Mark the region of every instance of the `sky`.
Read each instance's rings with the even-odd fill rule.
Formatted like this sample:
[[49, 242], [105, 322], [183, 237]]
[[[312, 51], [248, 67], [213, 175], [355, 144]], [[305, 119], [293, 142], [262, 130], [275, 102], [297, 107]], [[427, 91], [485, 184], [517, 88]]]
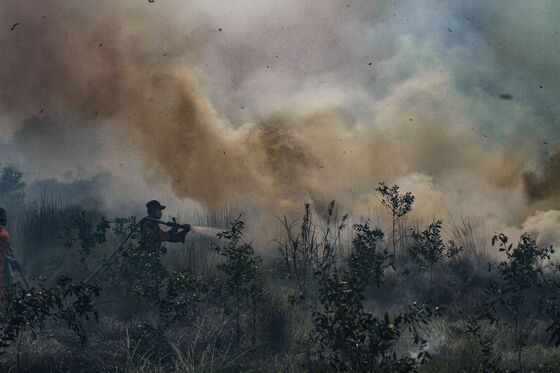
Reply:
[[358, 215], [376, 209], [375, 188], [378, 182], [396, 183], [416, 195], [415, 215], [428, 220], [452, 215], [482, 220], [489, 231], [531, 232], [541, 243], [560, 242], [560, 160], [559, 149], [560, 49], [560, 3], [553, 1], [372, 1], [242, 0], [233, 2], [213, 1], [107, 1], [85, 2], [4, 0], [0, 6], [0, 154], [5, 163], [24, 169], [29, 186], [90, 181], [107, 210], [127, 210], [152, 197], [169, 201], [179, 210], [216, 207], [233, 201], [269, 215], [302, 211], [303, 203], [310, 202], [319, 210], [335, 199], [340, 209]]

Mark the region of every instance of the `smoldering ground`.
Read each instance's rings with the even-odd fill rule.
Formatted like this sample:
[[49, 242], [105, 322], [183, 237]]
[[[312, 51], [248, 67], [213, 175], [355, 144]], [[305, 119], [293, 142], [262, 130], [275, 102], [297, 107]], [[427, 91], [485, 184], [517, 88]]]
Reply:
[[[428, 2], [358, 1], [346, 4], [328, 0], [319, 7], [300, 1], [221, 4], [214, 2], [97, 2], [88, 4], [57, 1], [25, 2], [9, 0], [0, 5], [2, 60], [0, 64], [0, 105], [4, 140], [11, 143], [13, 134], [32, 130], [25, 121], [34, 115], [56, 117], [64, 126], [75, 125], [85, 132], [81, 138], [72, 138], [72, 143], [89, 144], [91, 130], [99, 134], [100, 151], [78, 161], [87, 168], [100, 168], [115, 175], [130, 172], [116, 165], [140, 162], [137, 170], [153, 189], [164, 184], [180, 199], [190, 199], [211, 208], [234, 200], [275, 211], [297, 211], [306, 200], [320, 206], [335, 198], [343, 210], [361, 212], [376, 202], [373, 191], [378, 181], [398, 182], [417, 195], [416, 213], [431, 218], [451, 213], [483, 218], [493, 227], [520, 227], [539, 210], [554, 209], [555, 191], [535, 195], [534, 189], [548, 189], [547, 172], [541, 165], [556, 150], [554, 140], [545, 148], [541, 145], [557, 131], [546, 126], [555, 115], [556, 78], [548, 79], [546, 96], [537, 82], [548, 78], [557, 60], [553, 53], [538, 64], [518, 49], [528, 43], [522, 29], [530, 25], [514, 25], [515, 11], [498, 14], [480, 6], [466, 6], [453, 2], [445, 5]], [[536, 45], [553, 45], [554, 27], [529, 16], [526, 21], [539, 30], [542, 39]], [[64, 158], [66, 145], [58, 136], [38, 136], [55, 147]], [[48, 158], [48, 146], [25, 150], [37, 159]], [[43, 133], [57, 132], [56, 121], [44, 121]], [[525, 6], [520, 2], [510, 6], [522, 12]], [[505, 92], [516, 99], [500, 100]], [[503, 56], [512, 58], [506, 67]]]

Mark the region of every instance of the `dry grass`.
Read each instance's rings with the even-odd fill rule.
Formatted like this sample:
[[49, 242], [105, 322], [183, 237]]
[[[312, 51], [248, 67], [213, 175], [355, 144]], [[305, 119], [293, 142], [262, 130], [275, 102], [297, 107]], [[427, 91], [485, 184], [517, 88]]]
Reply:
[[[130, 302], [117, 291], [108, 290], [99, 301], [102, 317], [99, 323], [90, 325], [90, 341], [87, 348], [80, 347], [76, 340], [59, 325], [50, 325], [35, 338], [27, 334], [2, 357], [2, 371], [26, 371], [203, 372], [298, 372], [307, 370], [310, 354], [309, 335], [312, 328], [312, 314], [314, 303], [291, 305], [288, 298], [301, 290], [285, 273], [291, 271], [283, 256], [278, 256], [276, 261], [265, 262], [264, 281], [266, 297], [259, 309], [257, 346], [234, 349], [230, 318], [221, 311], [220, 304], [210, 302], [201, 304], [194, 319], [174, 326], [165, 333], [161, 348], [166, 351], [165, 363], [155, 358], [153, 346], [134, 335], [138, 323], [151, 317], [149, 311], [137, 303]], [[427, 292], [427, 278], [405, 255], [409, 243], [407, 233], [411, 226], [420, 229], [424, 223], [411, 221], [399, 227], [400, 243], [400, 256], [397, 270], [388, 270], [385, 287], [368, 289], [365, 302], [367, 309], [378, 314], [399, 312], [409, 302], [430, 300], [447, 306], [448, 312], [444, 317], [426, 326], [422, 330], [434, 359], [422, 368], [421, 372], [478, 372], [481, 357], [475, 341], [463, 333], [464, 314], [479, 300], [481, 291], [488, 277], [487, 262], [493, 260], [486, 250], [487, 237], [480, 224], [473, 220], [448, 218], [446, 235], [465, 249], [460, 257], [443, 263], [436, 268], [434, 292]], [[69, 217], [78, 210], [59, 201], [44, 200], [26, 207], [17, 218], [14, 244], [30, 270], [36, 273], [50, 273], [52, 278], [64, 273], [80, 279], [84, 276], [76, 250], [70, 252], [52, 232], [59, 232]], [[293, 251], [308, 254], [311, 272], [321, 265], [321, 260], [332, 253], [336, 265], [343, 265], [344, 257], [348, 255], [352, 233], [350, 219], [341, 230], [342, 218], [333, 213], [292, 222], [284, 220], [285, 236], [277, 238], [286, 252]], [[171, 245], [164, 261], [169, 268], [186, 268], [206, 280], [216, 275], [219, 258], [211, 248], [217, 242], [203, 237], [191, 237], [185, 246]], [[526, 322], [527, 344], [524, 354], [527, 371], [560, 371], [558, 349], [547, 347], [546, 323], [537, 319]], [[497, 350], [503, 357], [504, 367], [514, 367], [511, 338], [507, 329], [494, 327], [484, 331], [495, 337]], [[200, 213], [195, 223], [203, 225], [224, 226], [235, 217], [236, 208], [206, 214]], [[106, 244], [98, 248], [87, 262], [92, 266], [111, 251], [117, 241], [112, 236]], [[401, 344], [398, 352], [405, 354], [417, 352], [411, 345]], [[314, 289], [311, 285], [308, 290], [313, 295]]]

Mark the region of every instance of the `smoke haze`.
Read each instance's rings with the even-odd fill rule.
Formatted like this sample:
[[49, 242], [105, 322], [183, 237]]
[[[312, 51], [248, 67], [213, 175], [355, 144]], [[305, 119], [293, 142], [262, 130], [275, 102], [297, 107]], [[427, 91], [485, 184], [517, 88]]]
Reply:
[[542, 240], [556, 240], [553, 232], [559, 221], [556, 209], [560, 207], [557, 112], [560, 95], [560, 53], [558, 17], [560, 8], [554, 1], [473, 3], [420, 1], [322, 1], [250, 1], [224, 2], [210, 1], [131, 1], [83, 3], [5, 0], [0, 7], [0, 51], [0, 118], [3, 154], [8, 161], [22, 165], [34, 178], [53, 178], [63, 182], [107, 173], [111, 180], [103, 183], [108, 204], [114, 207], [127, 198], [138, 202], [154, 194], [185, 203], [212, 208], [235, 200], [258, 209], [270, 208], [273, 214], [300, 210], [305, 201], [320, 206], [337, 199], [340, 210], [362, 213], [375, 207], [374, 190], [378, 182], [396, 183], [417, 196], [416, 214], [428, 219], [457, 214], [483, 219], [491, 230], [508, 228], [534, 232]]

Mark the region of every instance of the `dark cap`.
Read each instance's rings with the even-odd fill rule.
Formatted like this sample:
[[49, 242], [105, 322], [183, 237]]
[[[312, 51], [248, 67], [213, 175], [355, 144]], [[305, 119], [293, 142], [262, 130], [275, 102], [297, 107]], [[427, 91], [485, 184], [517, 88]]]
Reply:
[[1, 208], [0, 209], [0, 223], [4, 222], [5, 223], [7, 219], [7, 211], [5, 209]]
[[161, 205], [159, 201], [155, 200], [150, 200], [146, 205], [148, 212], [152, 211], [156, 209], [164, 210], [167, 207], [162, 205]]

